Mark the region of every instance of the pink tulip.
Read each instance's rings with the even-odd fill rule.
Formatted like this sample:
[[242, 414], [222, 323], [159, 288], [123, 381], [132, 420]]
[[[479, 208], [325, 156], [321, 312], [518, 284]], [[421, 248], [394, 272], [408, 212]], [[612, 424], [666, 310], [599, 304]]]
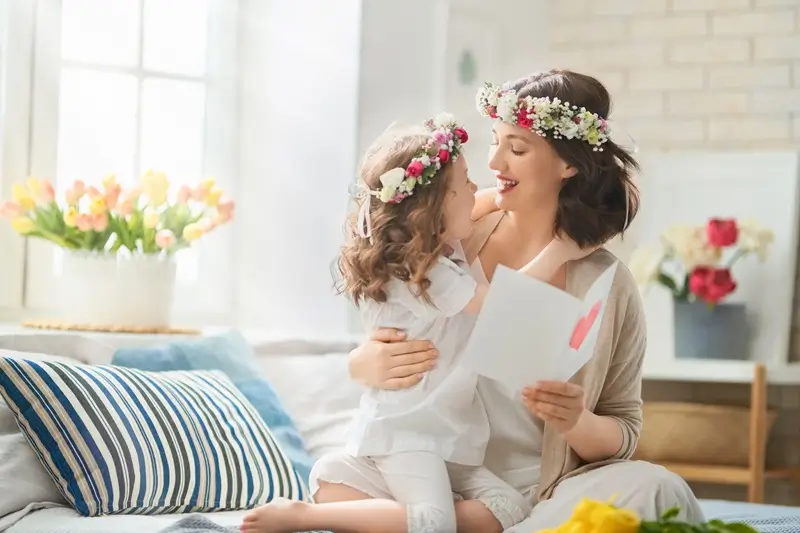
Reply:
[[88, 196], [93, 198], [98, 196], [102, 196], [102, 195], [99, 190], [95, 187], [94, 186], [90, 186], [87, 190], [86, 188], [86, 193]]
[[92, 219], [92, 229], [97, 232], [102, 232], [106, 230], [108, 226], [109, 221], [107, 212], [103, 212], [102, 214], [94, 215]]
[[86, 188], [85, 183], [81, 180], [76, 180], [73, 184], [72, 189], [78, 196], [82, 196], [86, 192]]
[[18, 203], [10, 201], [4, 201], [0, 206], [0, 217], [10, 220], [17, 218], [23, 215], [25, 211]]
[[174, 245], [176, 241], [176, 238], [172, 231], [168, 230], [162, 230], [156, 233], [155, 242], [158, 247], [162, 249], [168, 248]]
[[118, 202], [121, 192], [121, 186], [118, 184], [112, 184], [106, 191], [105, 195], [105, 199], [106, 205], [108, 209], [114, 209]]
[[227, 216], [232, 216], [233, 212], [235, 208], [235, 202], [232, 200], [222, 200], [217, 207], [218, 212]]
[[125, 217], [129, 215], [134, 211], [135, 205], [134, 201], [128, 198], [120, 202], [116, 206], [116, 211], [119, 216]]
[[87, 214], [82, 214], [77, 217], [76, 224], [77, 228], [81, 231], [88, 231], [92, 229], [93, 223], [92, 216]]
[[177, 203], [184, 204], [188, 202], [192, 195], [192, 190], [188, 185], [184, 185], [180, 187], [180, 188], [177, 194], [177, 198], [176, 199]]
[[52, 203], [55, 198], [55, 192], [54, 188], [52, 184], [49, 180], [43, 180], [41, 184], [40, 199], [43, 203]]
[[69, 188], [65, 193], [65, 198], [68, 205], [77, 205], [80, 199], [83, 195], [83, 192], [78, 190], [74, 188]]

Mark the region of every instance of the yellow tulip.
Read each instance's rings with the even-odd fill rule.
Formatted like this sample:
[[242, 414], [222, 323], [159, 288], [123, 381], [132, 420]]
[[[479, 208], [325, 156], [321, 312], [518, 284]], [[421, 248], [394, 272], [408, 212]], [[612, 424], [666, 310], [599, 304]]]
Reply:
[[573, 521], [571, 520], [566, 523], [562, 525], [557, 529], [557, 533], [594, 533], [600, 530], [594, 530], [588, 523], [581, 521]]
[[189, 241], [193, 241], [199, 239], [203, 234], [203, 228], [198, 224], [188, 224], [184, 229], [182, 235], [185, 240]]
[[583, 521], [589, 521], [591, 518], [594, 511], [605, 504], [585, 498], [583, 498], [573, 510], [572, 520]]
[[27, 181], [28, 189], [30, 196], [36, 199], [40, 196], [41, 190], [41, 181], [37, 178], [33, 177], [29, 177]]
[[95, 215], [99, 215], [105, 213], [107, 209], [105, 199], [103, 196], [93, 196], [89, 202], [89, 209], [91, 213]]
[[21, 235], [25, 235], [29, 234], [35, 230], [36, 228], [35, 222], [30, 218], [26, 217], [19, 217], [11, 220], [11, 225], [14, 231]]
[[207, 206], [214, 207], [218, 205], [221, 197], [223, 193], [222, 189], [215, 187], [210, 190], [205, 199]]
[[76, 227], [79, 213], [77, 209], [73, 205], [64, 212], [63, 218], [64, 222], [67, 227]]
[[145, 214], [143, 219], [143, 223], [146, 228], [152, 229], [156, 228], [159, 222], [160, 218], [160, 214], [156, 212], [150, 211]]
[[169, 181], [163, 172], [155, 172], [150, 170], [142, 177], [141, 186], [143, 193], [148, 197], [150, 206], [155, 207], [159, 206], [166, 202], [168, 192], [170, 185]]
[[33, 197], [29, 194], [28, 189], [24, 186], [20, 184], [14, 184], [13, 189], [13, 196], [14, 200], [21, 206], [23, 210], [27, 211], [31, 210], [35, 208], [35, 201]]
[[109, 190], [110, 189], [116, 185], [116, 175], [114, 174], [110, 174], [104, 178], [101, 182], [105, 190]]
[[617, 509], [610, 506], [603, 506], [593, 511], [591, 519], [591, 524], [595, 529], [604, 533], [638, 533], [640, 526], [640, 520], [636, 514], [626, 509]]
[[215, 183], [215, 178], [211, 177], [210, 177], [200, 181], [199, 185], [200, 187], [205, 189], [210, 190], [214, 187]]

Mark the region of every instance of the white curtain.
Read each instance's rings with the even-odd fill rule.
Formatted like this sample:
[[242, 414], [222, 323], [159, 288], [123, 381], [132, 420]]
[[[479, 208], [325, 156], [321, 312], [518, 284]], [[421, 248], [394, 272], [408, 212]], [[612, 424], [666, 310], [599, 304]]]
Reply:
[[256, 327], [280, 338], [335, 338], [347, 335], [348, 305], [344, 298], [333, 293], [331, 267], [342, 241], [342, 230], [348, 204], [347, 192], [356, 168], [361, 0], [244, 0], [242, 4], [241, 78], [242, 86], [239, 138], [241, 188], [237, 191], [238, 201], [236, 274], [238, 321], [244, 327]]

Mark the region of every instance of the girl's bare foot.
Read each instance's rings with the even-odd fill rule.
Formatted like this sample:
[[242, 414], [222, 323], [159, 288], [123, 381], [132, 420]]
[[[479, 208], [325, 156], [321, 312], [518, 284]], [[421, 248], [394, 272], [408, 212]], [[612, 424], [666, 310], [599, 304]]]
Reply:
[[243, 533], [292, 533], [302, 530], [302, 517], [307, 511], [310, 503], [280, 498], [253, 510], [244, 517], [240, 530]]

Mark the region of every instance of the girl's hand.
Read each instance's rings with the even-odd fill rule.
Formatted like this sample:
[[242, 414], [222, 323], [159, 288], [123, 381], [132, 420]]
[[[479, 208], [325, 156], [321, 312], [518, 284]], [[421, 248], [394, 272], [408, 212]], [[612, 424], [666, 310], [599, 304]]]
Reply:
[[396, 390], [407, 388], [416, 384], [422, 379], [423, 373], [434, 368], [438, 353], [433, 345], [427, 341], [406, 341], [404, 332], [389, 328], [381, 328], [373, 331], [370, 340], [350, 352], [348, 363], [351, 377], [364, 385], [375, 388]]
[[522, 390], [522, 401], [533, 415], [553, 425], [562, 434], [572, 430], [578, 422], [585, 409], [584, 400], [584, 389], [578, 385], [566, 382], [544, 381]]

